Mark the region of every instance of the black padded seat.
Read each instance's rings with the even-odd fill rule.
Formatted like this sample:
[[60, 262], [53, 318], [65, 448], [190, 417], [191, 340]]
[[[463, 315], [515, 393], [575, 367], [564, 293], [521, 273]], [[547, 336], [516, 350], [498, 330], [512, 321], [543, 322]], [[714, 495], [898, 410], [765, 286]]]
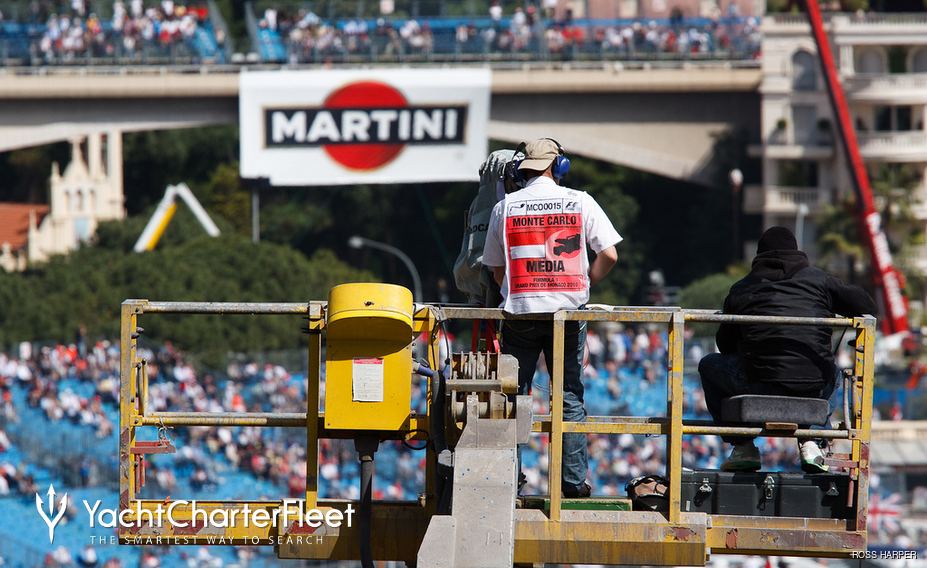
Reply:
[[722, 409], [722, 417], [725, 422], [753, 424], [778, 423], [792, 423], [800, 426], [823, 425], [827, 422], [829, 411], [829, 404], [827, 400], [810, 398], [763, 395], [740, 395], [724, 399]]

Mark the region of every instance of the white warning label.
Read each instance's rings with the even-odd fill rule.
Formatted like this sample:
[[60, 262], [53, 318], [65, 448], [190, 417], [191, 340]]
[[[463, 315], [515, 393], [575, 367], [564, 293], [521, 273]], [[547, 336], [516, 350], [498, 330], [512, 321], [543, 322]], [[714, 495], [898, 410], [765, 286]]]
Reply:
[[353, 400], [363, 402], [382, 402], [384, 399], [384, 367], [382, 358], [358, 358], [353, 360], [353, 370], [352, 374], [353, 382]]

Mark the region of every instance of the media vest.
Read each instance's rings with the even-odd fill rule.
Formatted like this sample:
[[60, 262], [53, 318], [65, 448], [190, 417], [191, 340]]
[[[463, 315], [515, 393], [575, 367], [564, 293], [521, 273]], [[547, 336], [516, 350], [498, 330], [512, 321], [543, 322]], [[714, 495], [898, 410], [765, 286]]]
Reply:
[[483, 262], [489, 266], [506, 266], [506, 276], [502, 288], [504, 310], [511, 313], [541, 313], [578, 308], [589, 301], [589, 289], [587, 244], [597, 253], [619, 242], [621, 238], [595, 200], [586, 193], [556, 185], [549, 177], [533, 178], [525, 188], [508, 195], [494, 209]]

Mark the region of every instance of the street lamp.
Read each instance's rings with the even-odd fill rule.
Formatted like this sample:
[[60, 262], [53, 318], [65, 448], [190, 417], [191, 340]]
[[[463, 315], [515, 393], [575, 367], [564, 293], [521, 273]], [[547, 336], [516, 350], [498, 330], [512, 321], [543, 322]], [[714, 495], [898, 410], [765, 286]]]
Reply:
[[744, 176], [740, 169], [736, 168], [729, 171], [729, 180], [731, 188], [732, 226], [732, 232], [733, 250], [734, 254], [733, 258], [735, 262], [741, 258], [742, 250], [739, 240], [740, 238], [739, 233], [740, 213], [740, 193], [743, 186]]
[[409, 256], [396, 247], [380, 242], [371, 240], [357, 235], [353, 235], [348, 240], [349, 247], [356, 249], [367, 247], [383, 251], [398, 257], [406, 266], [410, 273], [413, 281], [413, 295], [415, 303], [421, 303], [422, 299], [421, 282], [418, 270]]
[[803, 244], [804, 236], [804, 222], [805, 218], [809, 213], [809, 209], [808, 204], [802, 203], [798, 205], [796, 213], [796, 228], [795, 235], [797, 244], [799, 250], [803, 250], [804, 246]]

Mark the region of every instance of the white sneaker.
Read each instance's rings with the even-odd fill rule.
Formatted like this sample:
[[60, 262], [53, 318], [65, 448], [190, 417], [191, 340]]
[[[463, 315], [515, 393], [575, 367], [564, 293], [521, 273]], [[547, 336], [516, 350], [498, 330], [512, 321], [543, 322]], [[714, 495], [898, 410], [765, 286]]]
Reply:
[[758, 449], [751, 440], [750, 442], [735, 444], [729, 458], [721, 466], [721, 471], [734, 472], [752, 472], [760, 470], [761, 467], [760, 454]]
[[799, 446], [801, 458], [801, 466], [803, 471], [807, 473], [827, 473], [830, 469], [824, 462], [824, 454], [817, 442], [810, 440], [799, 441]]

